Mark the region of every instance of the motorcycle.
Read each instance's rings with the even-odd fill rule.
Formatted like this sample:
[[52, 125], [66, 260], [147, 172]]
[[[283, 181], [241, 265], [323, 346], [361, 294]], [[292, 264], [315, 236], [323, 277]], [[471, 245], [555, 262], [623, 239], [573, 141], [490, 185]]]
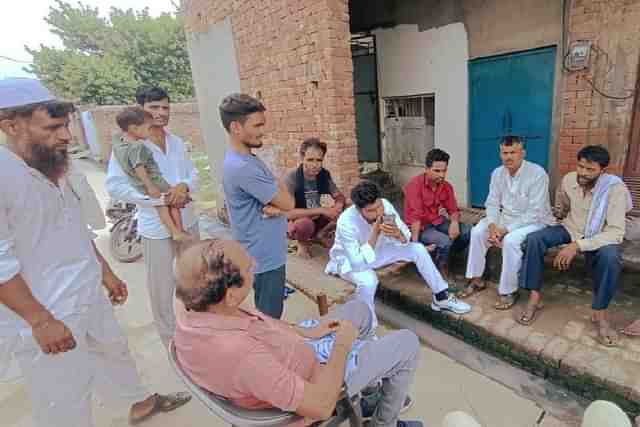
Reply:
[[113, 257], [119, 261], [125, 263], [131, 263], [140, 259], [143, 255], [143, 249], [141, 237], [137, 234], [137, 208], [135, 204], [128, 203], [120, 201], [111, 201], [105, 213], [112, 225], [110, 229], [110, 252]]

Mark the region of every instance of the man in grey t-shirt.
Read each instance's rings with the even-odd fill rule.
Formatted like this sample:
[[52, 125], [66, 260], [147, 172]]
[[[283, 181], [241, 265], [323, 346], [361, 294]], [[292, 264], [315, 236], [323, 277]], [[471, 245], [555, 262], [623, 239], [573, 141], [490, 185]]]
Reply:
[[255, 306], [262, 312], [275, 318], [280, 318], [282, 314], [286, 273], [287, 241], [287, 222], [284, 213], [294, 207], [294, 200], [284, 186], [279, 184], [267, 166], [251, 150], [261, 147], [265, 123], [265, 108], [261, 102], [247, 95], [233, 94], [224, 99], [219, 108], [222, 123], [229, 135], [229, 148], [226, 153], [223, 166], [223, 184], [233, 237], [241, 243], [255, 260]]
[[[287, 213], [289, 238], [297, 241], [297, 255], [306, 258], [311, 257], [311, 242], [314, 238], [322, 242], [325, 247], [330, 248], [333, 243], [332, 235], [335, 228], [337, 218], [344, 209], [346, 199], [336, 186], [328, 170], [323, 168], [323, 163], [327, 150], [327, 145], [316, 138], [308, 138], [301, 145], [299, 150], [300, 158], [300, 166], [286, 175], [285, 182], [288, 190], [294, 196], [295, 208]], [[329, 195], [333, 200], [333, 207], [322, 207], [321, 197], [325, 195]]]

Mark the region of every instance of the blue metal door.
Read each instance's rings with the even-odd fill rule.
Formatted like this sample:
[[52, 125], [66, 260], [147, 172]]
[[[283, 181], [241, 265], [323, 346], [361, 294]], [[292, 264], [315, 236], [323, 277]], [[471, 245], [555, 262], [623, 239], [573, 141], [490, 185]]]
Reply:
[[548, 169], [548, 161], [551, 127], [556, 47], [549, 47], [514, 54], [504, 55], [470, 61], [469, 69], [470, 87], [470, 150], [469, 167], [471, 198], [471, 206], [483, 207], [488, 193], [491, 172], [501, 164], [499, 157], [499, 142], [504, 135], [516, 135], [524, 137], [526, 142], [527, 159]]

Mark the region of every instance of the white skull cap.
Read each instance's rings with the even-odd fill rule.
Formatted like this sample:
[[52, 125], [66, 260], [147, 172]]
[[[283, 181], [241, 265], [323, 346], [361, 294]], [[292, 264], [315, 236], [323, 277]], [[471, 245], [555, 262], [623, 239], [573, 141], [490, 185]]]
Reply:
[[27, 78], [11, 78], [0, 80], [0, 110], [3, 109], [13, 108], [55, 100], [55, 97], [39, 80]]

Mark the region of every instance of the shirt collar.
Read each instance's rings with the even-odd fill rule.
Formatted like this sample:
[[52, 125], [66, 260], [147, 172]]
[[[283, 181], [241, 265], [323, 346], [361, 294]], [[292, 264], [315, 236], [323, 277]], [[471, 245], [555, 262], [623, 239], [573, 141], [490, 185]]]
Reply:
[[[237, 317], [227, 316], [209, 312], [205, 312], [187, 311], [181, 301], [176, 301], [176, 308], [179, 310], [184, 326], [195, 328], [203, 328], [217, 330], [238, 330], [247, 331], [252, 323], [255, 319], [247, 317]], [[246, 313], [261, 320], [265, 320], [265, 315], [255, 310], [249, 309], [241, 309]]]
[[246, 154], [241, 153], [237, 151], [230, 146], [229, 146], [227, 152], [233, 156], [242, 159], [256, 158], [255, 154], [252, 153]]
[[426, 187], [433, 190], [438, 190], [444, 183], [443, 181], [438, 183], [433, 180], [426, 175], [426, 173], [422, 176], [424, 176], [424, 182]]
[[[574, 176], [572, 178], [570, 182], [570, 187], [575, 190], [578, 190], [583, 191], [577, 180], [577, 173], [574, 172]], [[589, 193], [593, 193], [594, 189], [597, 184], [597, 180], [593, 187], [588, 190]]]
[[527, 167], [527, 163], [529, 163], [525, 160], [524, 159], [520, 167], [514, 176], [511, 176], [507, 168], [505, 166], [505, 169], [507, 173], [508, 176], [513, 179], [517, 179], [521, 177], [523, 173], [523, 170]]

